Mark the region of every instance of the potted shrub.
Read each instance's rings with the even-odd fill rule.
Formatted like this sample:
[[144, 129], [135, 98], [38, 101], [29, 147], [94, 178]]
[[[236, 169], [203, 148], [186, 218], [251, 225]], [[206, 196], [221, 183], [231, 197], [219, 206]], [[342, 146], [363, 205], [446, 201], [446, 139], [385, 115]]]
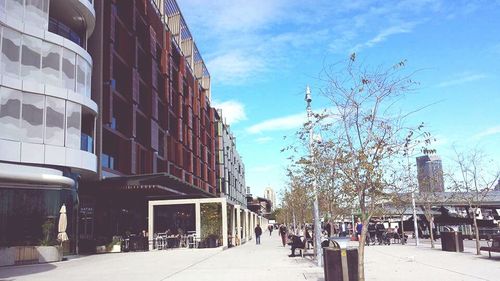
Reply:
[[106, 245], [106, 251], [109, 252], [121, 252], [121, 248], [122, 238], [121, 236], [113, 236], [113, 238], [111, 242]]
[[110, 253], [121, 252], [121, 247], [122, 237], [120, 236], [113, 236], [111, 242], [107, 243], [105, 238], [101, 237], [98, 241], [96, 248], [96, 253]]
[[207, 248], [214, 248], [218, 246], [219, 235], [211, 234], [207, 236]]
[[54, 221], [51, 219], [47, 219], [42, 226], [43, 237], [40, 241], [36, 249], [38, 253], [38, 262], [42, 263], [46, 262], [50, 262], [61, 261], [63, 257], [63, 247], [55, 240], [53, 236], [54, 230]]

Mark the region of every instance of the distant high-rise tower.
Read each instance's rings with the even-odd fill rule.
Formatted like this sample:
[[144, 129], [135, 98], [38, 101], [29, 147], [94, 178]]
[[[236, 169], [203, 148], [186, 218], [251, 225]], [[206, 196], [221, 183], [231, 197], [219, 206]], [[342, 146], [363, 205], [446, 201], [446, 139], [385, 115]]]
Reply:
[[274, 190], [271, 188], [269, 187], [264, 190], [264, 198], [268, 199], [272, 203], [271, 210], [274, 210], [276, 205], [276, 199]]
[[416, 158], [417, 164], [418, 180], [419, 188], [419, 192], [444, 192], [444, 185], [442, 163], [441, 159], [435, 155], [425, 155]]

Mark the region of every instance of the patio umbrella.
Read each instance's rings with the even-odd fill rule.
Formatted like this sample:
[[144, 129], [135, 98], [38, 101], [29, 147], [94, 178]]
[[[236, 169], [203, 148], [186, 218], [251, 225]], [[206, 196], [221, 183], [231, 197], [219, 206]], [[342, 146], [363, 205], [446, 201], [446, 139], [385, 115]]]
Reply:
[[64, 204], [63, 204], [60, 210], [60, 214], [58, 226], [58, 232], [59, 232], [58, 236], [58, 240], [60, 240], [62, 244], [62, 242], [69, 240], [67, 234], [66, 235], [67, 221], [66, 208]]

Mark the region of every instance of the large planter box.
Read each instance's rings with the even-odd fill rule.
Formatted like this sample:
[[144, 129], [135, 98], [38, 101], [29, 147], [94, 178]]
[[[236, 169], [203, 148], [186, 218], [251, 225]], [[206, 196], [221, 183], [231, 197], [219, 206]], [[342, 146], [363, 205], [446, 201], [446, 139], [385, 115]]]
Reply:
[[114, 245], [109, 249], [105, 246], [104, 245], [100, 246], [96, 246], [96, 253], [114, 253], [121, 252], [121, 247], [118, 243], [117, 245]]
[[40, 246], [36, 247], [39, 254], [38, 262], [40, 263], [53, 262], [62, 261], [63, 255], [63, 247], [59, 246]]
[[63, 257], [63, 248], [60, 246], [16, 246], [14, 247], [10, 247], [0, 248], [0, 266], [27, 264], [41, 263], [54, 262], [61, 261]]

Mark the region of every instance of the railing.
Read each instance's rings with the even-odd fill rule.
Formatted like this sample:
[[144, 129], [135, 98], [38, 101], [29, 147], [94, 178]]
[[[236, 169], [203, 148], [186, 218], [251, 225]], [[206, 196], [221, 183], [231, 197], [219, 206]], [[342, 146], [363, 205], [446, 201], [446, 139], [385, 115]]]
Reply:
[[63, 23], [53, 18], [49, 18], [49, 31], [53, 33], [57, 34], [67, 39], [68, 39], [82, 47], [84, 47], [82, 38], [79, 34]]

